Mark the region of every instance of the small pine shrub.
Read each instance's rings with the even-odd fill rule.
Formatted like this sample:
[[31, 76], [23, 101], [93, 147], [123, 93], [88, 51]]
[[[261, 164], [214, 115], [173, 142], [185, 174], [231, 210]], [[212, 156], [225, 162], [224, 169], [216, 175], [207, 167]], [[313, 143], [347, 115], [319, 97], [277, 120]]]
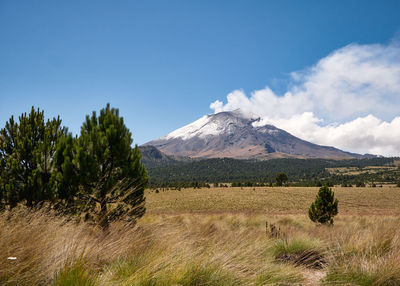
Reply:
[[338, 212], [338, 200], [334, 198], [334, 192], [327, 186], [322, 186], [319, 190], [315, 202], [310, 205], [309, 212], [309, 218], [314, 222], [324, 224], [333, 224], [333, 218]]

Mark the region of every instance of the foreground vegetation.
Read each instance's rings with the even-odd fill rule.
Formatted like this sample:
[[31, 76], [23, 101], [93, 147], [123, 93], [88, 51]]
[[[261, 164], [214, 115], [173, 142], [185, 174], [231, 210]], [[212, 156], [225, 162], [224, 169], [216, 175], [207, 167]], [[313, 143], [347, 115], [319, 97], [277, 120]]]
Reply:
[[29, 114], [24, 113], [15, 121], [13, 115], [6, 123], [4, 128], [0, 129], [0, 210], [11, 209], [22, 204], [28, 207], [37, 207], [45, 204], [50, 205], [62, 212], [97, 222], [106, 230], [110, 221], [123, 218], [133, 223], [145, 213], [143, 193], [148, 181], [148, 175], [141, 161], [141, 156], [138, 146], [132, 147], [133, 142], [129, 129], [125, 126], [123, 118], [119, 116], [119, 109], [111, 108], [108, 103], [105, 108], [101, 109], [98, 116], [94, 110], [91, 116], [87, 115], [82, 125], [80, 135], [73, 137], [66, 127], [61, 127], [61, 121], [59, 117], [45, 120], [44, 112], [39, 109], [32, 108]]
[[[23, 207], [4, 212], [0, 216], [0, 284], [7, 285], [322, 285], [400, 285], [400, 273], [400, 210], [396, 204], [399, 200], [400, 188], [333, 188], [340, 202], [340, 209], [334, 226], [316, 226], [305, 216], [309, 205], [315, 198], [318, 188], [233, 188], [184, 190], [146, 191], [147, 212], [134, 227], [128, 227], [120, 222], [113, 222], [106, 232], [89, 222], [77, 222], [53, 214], [47, 210], [30, 210]], [[8, 261], [7, 257], [17, 257]]]

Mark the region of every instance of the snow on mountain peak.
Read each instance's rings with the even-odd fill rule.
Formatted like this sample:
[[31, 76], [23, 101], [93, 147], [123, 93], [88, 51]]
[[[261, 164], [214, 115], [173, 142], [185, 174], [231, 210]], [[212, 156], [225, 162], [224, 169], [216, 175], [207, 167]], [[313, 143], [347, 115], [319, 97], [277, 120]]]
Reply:
[[210, 117], [209, 115], [205, 115], [199, 119], [170, 133], [161, 139], [165, 139], [180, 138], [185, 140], [193, 137], [202, 135], [207, 134], [205, 135], [216, 133], [214, 134], [218, 134], [215, 129], [210, 128]]
[[208, 136], [217, 135], [225, 133], [234, 133], [234, 126], [242, 126], [248, 124], [249, 120], [253, 120], [259, 118], [253, 114], [246, 114], [238, 109], [234, 111], [230, 112], [222, 112], [215, 114], [210, 115], [206, 115], [195, 121], [166, 135], [162, 139], [169, 140], [167, 139], [180, 138], [186, 140], [196, 136], [202, 138], [204, 138]]

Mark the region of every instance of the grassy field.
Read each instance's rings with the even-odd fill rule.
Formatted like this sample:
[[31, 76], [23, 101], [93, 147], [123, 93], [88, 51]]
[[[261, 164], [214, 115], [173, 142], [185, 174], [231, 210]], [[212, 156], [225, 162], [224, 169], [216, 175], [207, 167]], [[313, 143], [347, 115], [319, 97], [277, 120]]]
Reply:
[[[0, 214], [0, 285], [7, 285], [400, 285], [400, 206], [400, 188], [333, 188], [339, 201], [339, 212], [333, 227], [317, 226], [310, 222], [306, 214], [309, 205], [315, 198], [317, 188], [264, 188], [241, 188], [161, 190], [158, 194], [153, 190], [147, 190], [147, 213], [133, 229], [118, 223], [113, 224], [107, 233], [85, 222], [78, 223], [41, 210], [33, 211], [22, 208]], [[17, 260], [7, 260], [12, 255]]]
[[[148, 213], [154, 214], [205, 213], [239, 213], [278, 214], [306, 214], [311, 203], [315, 198], [319, 188], [285, 187], [245, 187], [239, 188], [183, 189], [181, 191], [175, 190], [164, 190], [160, 189], [158, 194], [153, 189], [146, 192]], [[375, 188], [349, 188], [335, 187], [333, 190], [340, 203], [339, 208], [339, 215], [349, 214], [362, 215], [395, 215], [400, 214], [400, 188], [389, 187]]]

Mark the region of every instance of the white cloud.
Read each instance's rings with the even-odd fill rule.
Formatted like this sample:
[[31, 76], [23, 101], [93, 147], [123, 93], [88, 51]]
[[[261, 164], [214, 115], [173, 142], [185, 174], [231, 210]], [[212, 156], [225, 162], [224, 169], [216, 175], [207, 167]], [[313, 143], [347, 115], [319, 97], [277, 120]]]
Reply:
[[300, 138], [322, 145], [334, 146], [341, 149], [363, 154], [365, 153], [376, 154], [387, 156], [396, 156], [400, 155], [399, 138], [400, 140], [400, 117], [396, 117], [390, 122], [383, 121], [372, 115], [357, 118], [348, 122], [340, 124], [332, 124], [321, 126], [321, 120], [314, 116], [313, 112], [306, 112], [288, 118], [272, 119], [264, 118], [261, 124], [269, 123], [283, 129]]
[[214, 112], [234, 110], [239, 108], [244, 112], [257, 114], [263, 118], [263, 123], [273, 124], [303, 139], [319, 144], [327, 145], [358, 153], [369, 153], [390, 156], [400, 156], [400, 88], [400, 45], [394, 42], [388, 45], [361, 45], [353, 44], [337, 50], [321, 60], [311, 68], [291, 74], [292, 80], [289, 91], [282, 96], [278, 96], [269, 87], [252, 92], [249, 97], [241, 90], [236, 90], [227, 95], [227, 100], [225, 104], [218, 100], [210, 105]]

